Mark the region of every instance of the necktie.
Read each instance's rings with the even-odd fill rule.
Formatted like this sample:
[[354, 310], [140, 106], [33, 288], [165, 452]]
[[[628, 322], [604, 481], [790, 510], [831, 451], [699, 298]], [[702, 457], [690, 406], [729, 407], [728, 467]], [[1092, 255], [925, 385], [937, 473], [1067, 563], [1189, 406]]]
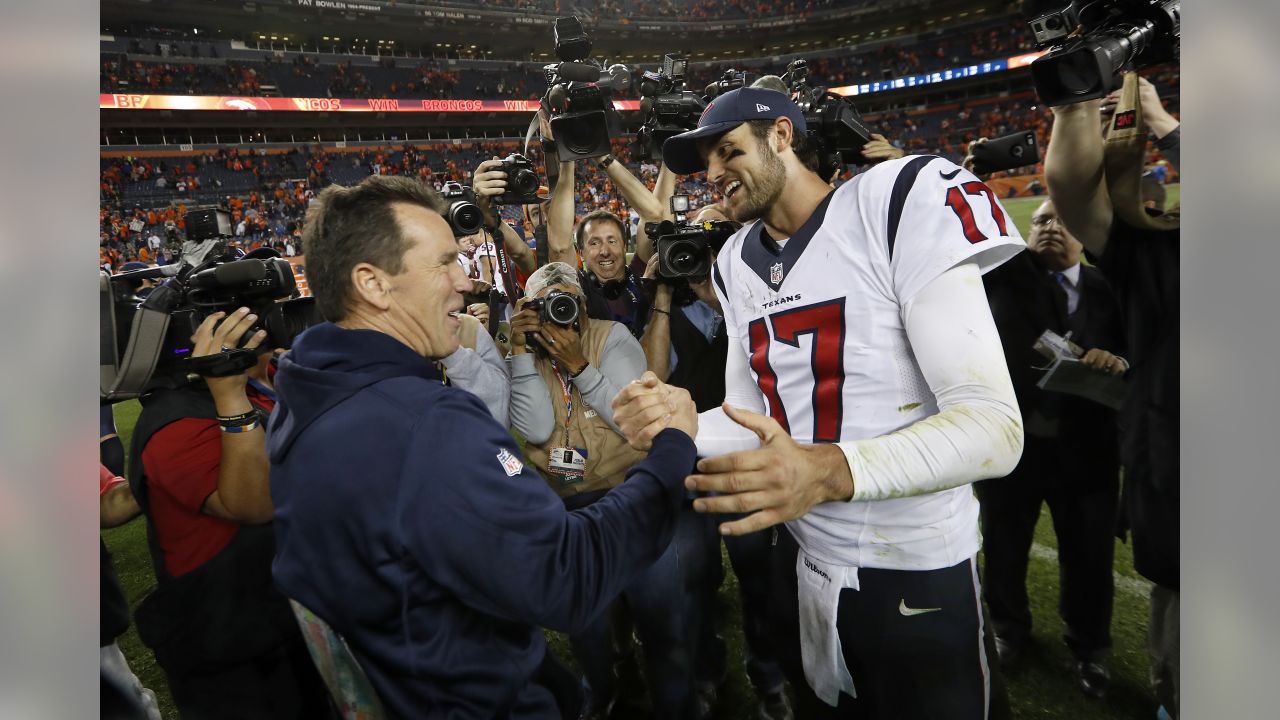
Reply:
[[1066, 304], [1068, 316], [1075, 315], [1077, 303], [1073, 302], [1072, 289], [1071, 283], [1062, 271], [1052, 273], [1054, 279], [1066, 296]]

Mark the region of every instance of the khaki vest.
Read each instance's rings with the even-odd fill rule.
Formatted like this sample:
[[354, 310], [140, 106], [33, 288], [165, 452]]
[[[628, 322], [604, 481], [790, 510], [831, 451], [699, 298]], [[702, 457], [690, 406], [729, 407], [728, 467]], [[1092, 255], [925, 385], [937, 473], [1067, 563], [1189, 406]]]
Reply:
[[[561, 476], [548, 472], [549, 449], [565, 445], [565, 422], [567, 410], [561, 383], [547, 358], [535, 357], [535, 364], [548, 388], [555, 417], [555, 427], [549, 440], [541, 445], [526, 442], [524, 450], [526, 458], [543, 476], [554, 491], [562, 498], [581, 493], [613, 488], [623, 482], [626, 471], [645, 457], [645, 453], [635, 450], [597, 414], [587, 417], [587, 407], [577, 387], [569, 380], [573, 409], [569, 430], [569, 447], [587, 449], [584, 480], [570, 484], [563, 484]], [[592, 319], [587, 323], [581, 339], [584, 358], [599, 370], [601, 355], [608, 335], [617, 322]]]

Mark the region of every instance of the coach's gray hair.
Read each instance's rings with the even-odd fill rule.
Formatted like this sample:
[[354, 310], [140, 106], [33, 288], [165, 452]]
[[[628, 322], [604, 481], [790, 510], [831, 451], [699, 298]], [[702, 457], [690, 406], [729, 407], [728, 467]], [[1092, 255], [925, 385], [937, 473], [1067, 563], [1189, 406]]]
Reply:
[[537, 297], [540, 292], [547, 287], [560, 284], [572, 287], [580, 297], [584, 296], [577, 273], [572, 266], [562, 262], [552, 262], [537, 269], [527, 280], [525, 286], [525, 292], [528, 297]]

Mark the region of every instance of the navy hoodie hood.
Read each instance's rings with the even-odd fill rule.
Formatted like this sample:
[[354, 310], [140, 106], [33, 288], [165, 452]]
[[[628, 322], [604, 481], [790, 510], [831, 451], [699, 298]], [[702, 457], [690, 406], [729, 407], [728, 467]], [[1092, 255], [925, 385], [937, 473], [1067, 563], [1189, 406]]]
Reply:
[[347, 329], [328, 322], [311, 327], [297, 337], [290, 351], [281, 358], [274, 382], [278, 400], [269, 422], [268, 451], [271, 463], [281, 462], [300, 433], [318, 418], [362, 389], [387, 379], [409, 376], [442, 381], [443, 377], [436, 365], [393, 337], [379, 331], [362, 329]]

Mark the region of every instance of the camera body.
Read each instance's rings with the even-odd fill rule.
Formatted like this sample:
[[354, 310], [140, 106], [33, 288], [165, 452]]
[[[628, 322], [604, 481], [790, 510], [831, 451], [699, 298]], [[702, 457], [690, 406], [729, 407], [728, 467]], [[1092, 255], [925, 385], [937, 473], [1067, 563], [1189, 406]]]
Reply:
[[1034, 18], [1029, 22], [1039, 48], [1049, 48], [1049, 52], [1033, 62], [1031, 68], [1033, 83], [1042, 102], [1051, 106], [1060, 106], [1103, 97], [1121, 86], [1123, 72], [1174, 60], [1179, 57], [1180, 39], [1180, 0], [1066, 0], [1059, 8]]
[[535, 309], [538, 313], [540, 322], [544, 324], [552, 323], [565, 327], [573, 326], [578, 320], [580, 311], [578, 298], [574, 294], [558, 290], [552, 290], [541, 298], [529, 300], [524, 307]]
[[688, 60], [678, 54], [666, 54], [661, 69], [657, 72], [645, 72], [640, 83], [641, 95], [641, 112], [645, 119], [637, 133], [636, 154], [638, 160], [661, 160], [661, 149], [664, 142], [670, 137], [696, 128], [698, 120], [706, 106], [705, 101], [695, 93], [685, 90], [685, 74]]
[[[239, 374], [256, 362], [257, 351], [237, 349], [193, 359], [193, 334], [210, 314], [246, 307], [259, 318], [236, 345], [259, 330], [267, 331], [261, 348], [289, 347], [298, 334], [321, 320], [313, 298], [296, 298], [297, 288], [291, 265], [272, 251], [257, 250], [251, 257], [240, 257], [221, 246], [210, 259], [197, 266], [166, 266], [113, 275], [104, 272], [100, 279], [100, 362], [102, 399], [115, 401], [132, 398], [159, 387], [176, 387], [185, 384], [192, 373], [211, 376]], [[132, 292], [138, 280], [154, 277], [169, 278], [140, 301]]]
[[610, 152], [610, 138], [619, 133], [620, 119], [612, 101], [612, 94], [626, 89], [630, 84], [630, 72], [625, 65], [613, 64], [606, 70], [589, 56], [593, 44], [580, 23], [575, 17], [556, 18], [554, 27], [555, 51], [561, 62], [543, 66], [549, 87], [542, 100], [542, 108], [547, 112], [559, 159], [565, 162], [604, 156]]
[[540, 179], [531, 161], [521, 154], [513, 153], [501, 161], [501, 165], [498, 169], [506, 173], [506, 189], [501, 195], [495, 196], [492, 200], [495, 204], [508, 205], [516, 205], [535, 204], [542, 201], [538, 196], [538, 190], [541, 184]]
[[861, 153], [866, 144], [871, 141], [871, 132], [850, 100], [830, 92], [824, 87], [809, 86], [807, 60], [798, 59], [791, 62], [782, 78], [791, 90], [792, 99], [804, 115], [808, 137], [815, 144], [818, 155], [818, 173], [825, 181], [848, 164], [864, 163]]
[[673, 281], [704, 278], [710, 274], [713, 260], [713, 250], [717, 251], [742, 225], [732, 221], [712, 221], [696, 222], [688, 221], [686, 214], [689, 208], [688, 196], [676, 195], [671, 198], [671, 206], [676, 219], [645, 223], [645, 232], [654, 239], [655, 251], [658, 257], [658, 273], [660, 281]]
[[475, 195], [471, 188], [456, 182], [446, 182], [441, 189], [441, 195], [448, 205], [445, 218], [450, 225], [455, 237], [465, 237], [477, 233], [482, 229], [484, 222], [483, 214], [476, 203]]

